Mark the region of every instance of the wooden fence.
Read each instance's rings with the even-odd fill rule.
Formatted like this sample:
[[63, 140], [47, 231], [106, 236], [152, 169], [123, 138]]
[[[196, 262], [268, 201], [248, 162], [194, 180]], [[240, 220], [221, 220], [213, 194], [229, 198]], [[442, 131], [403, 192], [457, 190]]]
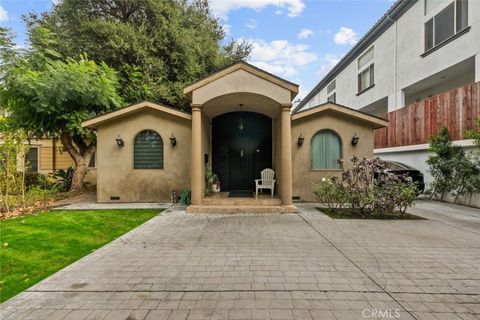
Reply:
[[428, 143], [429, 138], [433, 135], [437, 134], [442, 127], [447, 127], [453, 140], [459, 140], [463, 139], [464, 131], [475, 128], [475, 120], [480, 117], [480, 82], [474, 83], [448, 91], [414, 103], [385, 115], [389, 122], [388, 128], [383, 128], [375, 130], [375, 148], [382, 148], [403, 146]]

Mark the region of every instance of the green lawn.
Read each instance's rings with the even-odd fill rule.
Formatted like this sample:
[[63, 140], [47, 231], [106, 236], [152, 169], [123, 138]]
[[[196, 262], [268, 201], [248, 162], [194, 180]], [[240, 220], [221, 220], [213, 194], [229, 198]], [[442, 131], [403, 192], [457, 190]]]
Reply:
[[108, 210], [50, 211], [39, 214], [0, 221], [0, 301], [4, 301], [91, 252], [125, 233], [158, 214], [160, 210]]

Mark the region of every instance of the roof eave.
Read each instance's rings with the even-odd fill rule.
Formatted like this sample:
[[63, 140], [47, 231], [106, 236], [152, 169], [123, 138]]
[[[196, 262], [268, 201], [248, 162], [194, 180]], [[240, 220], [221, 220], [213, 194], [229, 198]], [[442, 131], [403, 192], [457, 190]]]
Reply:
[[389, 120], [372, 115], [340, 105], [327, 102], [325, 103], [292, 115], [292, 121], [308, 118], [329, 111], [339, 113], [351, 117], [355, 118], [361, 121], [369, 123], [374, 129], [382, 128], [388, 126], [388, 121]]
[[181, 111], [173, 109], [173, 108], [148, 101], [144, 101], [139, 103], [138, 103], [110, 112], [89, 119], [82, 122], [81, 126], [85, 128], [96, 129], [103, 124], [119, 118], [127, 116], [134, 112], [147, 108], [182, 118], [187, 120], [191, 120], [191, 115]]

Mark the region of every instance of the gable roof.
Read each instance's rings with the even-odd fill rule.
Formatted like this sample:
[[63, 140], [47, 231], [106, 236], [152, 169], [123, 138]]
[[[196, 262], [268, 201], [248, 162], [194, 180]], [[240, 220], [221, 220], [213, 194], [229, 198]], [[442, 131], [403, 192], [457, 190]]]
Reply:
[[129, 115], [134, 112], [138, 111], [142, 109], [150, 109], [162, 112], [182, 118], [187, 120], [191, 120], [191, 115], [173, 108], [147, 101], [142, 102], [138, 103], [113, 111], [92, 118], [82, 122], [82, 127], [90, 128], [95, 129], [102, 124], [117, 118], [122, 117]]
[[250, 64], [244, 61], [240, 61], [217, 71], [188, 85], [184, 88], [183, 93], [187, 95], [191, 99], [192, 92], [197, 89], [202, 87], [212, 82], [238, 70], [243, 70], [286, 89], [287, 90], [291, 91], [292, 99], [298, 94], [298, 85], [294, 83], [274, 75]]
[[307, 95], [302, 100], [293, 110], [294, 113], [300, 111], [305, 105], [308, 102], [323, 88], [336, 78], [336, 76], [355, 59], [361, 54], [382, 34], [399, 18], [419, 0], [397, 0], [387, 11], [366, 33], [349, 52], [343, 56], [340, 60]]
[[316, 115], [328, 111], [341, 114], [345, 116], [361, 120], [368, 123], [375, 128], [380, 128], [388, 126], [388, 120], [380, 117], [375, 116], [337, 104], [326, 102], [328, 103], [321, 104], [315, 107], [299, 112], [292, 114], [292, 122], [297, 120]]

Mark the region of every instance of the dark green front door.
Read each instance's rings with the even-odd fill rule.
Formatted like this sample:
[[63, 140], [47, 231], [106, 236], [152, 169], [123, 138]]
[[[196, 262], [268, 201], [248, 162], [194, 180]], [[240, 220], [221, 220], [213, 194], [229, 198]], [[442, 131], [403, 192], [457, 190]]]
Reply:
[[272, 122], [270, 118], [261, 114], [250, 112], [234, 112], [221, 115], [213, 119], [212, 128], [212, 161], [213, 171], [218, 174], [221, 182], [222, 191], [241, 190], [254, 190], [254, 179], [259, 179], [261, 170], [272, 167]]

